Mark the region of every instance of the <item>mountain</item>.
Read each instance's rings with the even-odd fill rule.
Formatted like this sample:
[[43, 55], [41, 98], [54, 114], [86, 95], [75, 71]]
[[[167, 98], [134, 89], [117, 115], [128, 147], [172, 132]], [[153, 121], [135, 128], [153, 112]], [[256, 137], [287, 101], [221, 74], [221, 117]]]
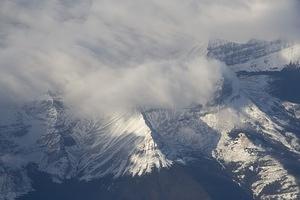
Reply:
[[[38, 99], [21, 106], [1, 107], [0, 134], [0, 200], [25, 199], [46, 199], [45, 196], [49, 196], [53, 199], [82, 199], [80, 189], [86, 191], [89, 199], [243, 199], [300, 199], [299, 181], [300, 177], [300, 144], [299, 140], [300, 126], [300, 100], [297, 88], [299, 84], [299, 65], [300, 51], [298, 45], [279, 40], [270, 42], [255, 40], [242, 44], [226, 41], [216, 40], [210, 42], [206, 51], [201, 48], [195, 48], [187, 55], [206, 52], [209, 57], [223, 62], [227, 69], [222, 88], [215, 99], [207, 105], [196, 105], [183, 109], [138, 109], [127, 112], [98, 117], [87, 117], [73, 113], [65, 104], [62, 96], [50, 92]], [[61, 191], [57, 195], [54, 191]]]
[[209, 43], [208, 48], [208, 57], [214, 58], [223, 62], [231, 68], [234, 72], [243, 71], [251, 72], [266, 71], [279, 71], [283, 69], [287, 64], [292, 63], [298, 62], [300, 58], [300, 45], [298, 44], [290, 43], [282, 40], [270, 41], [262, 41], [253, 39], [248, 42], [244, 44], [219, 40], [214, 40]]

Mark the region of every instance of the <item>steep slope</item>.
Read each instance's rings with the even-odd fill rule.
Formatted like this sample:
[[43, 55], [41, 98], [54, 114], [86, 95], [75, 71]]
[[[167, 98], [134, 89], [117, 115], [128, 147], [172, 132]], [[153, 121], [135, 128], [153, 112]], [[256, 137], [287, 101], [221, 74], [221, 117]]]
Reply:
[[[208, 49], [208, 55], [225, 63], [230, 69], [239, 74], [238, 81], [239, 91], [233, 92], [232, 100], [216, 108], [214, 112], [209, 113], [201, 118], [210, 126], [222, 133], [218, 146], [214, 152], [214, 157], [224, 165], [233, 175], [234, 179], [242, 185], [252, 190], [255, 199], [298, 199], [300, 190], [299, 185], [299, 172], [293, 169], [300, 166], [300, 146], [298, 133], [299, 133], [300, 122], [297, 116], [297, 109], [299, 104], [290, 102], [274, 97], [273, 93], [278, 89], [274, 81], [285, 77], [280, 74], [287, 73], [279, 71], [288, 67], [290, 63], [298, 63], [300, 58], [299, 45], [289, 44], [283, 41], [265, 42], [253, 40], [245, 44], [230, 43], [222, 41], [213, 41]], [[294, 89], [293, 82], [288, 81], [284, 82]]]
[[[299, 140], [296, 144], [287, 138], [284, 128], [277, 124], [267, 115], [263, 112], [254, 104], [250, 100], [243, 97], [237, 97], [234, 101], [217, 108], [215, 112], [208, 113], [200, 118], [207, 123], [207, 124], [222, 134], [221, 138], [213, 155], [229, 171], [233, 174], [234, 179], [244, 187], [250, 188], [253, 192], [254, 197], [258, 199], [295, 199], [299, 198], [299, 187], [297, 178], [288, 172], [278, 154], [282, 152], [290, 156], [291, 162], [294, 157], [299, 158]], [[296, 161], [294, 165], [300, 165]]]
[[233, 71], [237, 72], [242, 71], [252, 72], [265, 71], [279, 71], [283, 69], [287, 65], [292, 62], [293, 63], [300, 61], [300, 45], [296, 43], [289, 43], [285, 41], [279, 40], [267, 42], [268, 41], [250, 40], [247, 44], [230, 42], [214, 40], [209, 43], [207, 55], [212, 58], [219, 60], [223, 62], [230, 67]]
[[[160, 151], [152, 138], [150, 130], [145, 123], [143, 117], [140, 113], [135, 112], [123, 114], [118, 114], [100, 119], [83, 119], [75, 118], [70, 114], [60, 98], [51, 95], [47, 95], [41, 99], [24, 106], [23, 108], [16, 109], [13, 117], [1, 126], [1, 166], [15, 169], [18, 173], [22, 172], [27, 164], [32, 162], [37, 164], [40, 170], [52, 174], [54, 180], [58, 181], [62, 181], [66, 178], [76, 177], [87, 180], [111, 174], [118, 176], [126, 174], [139, 175], [150, 172], [153, 167], [159, 168], [166, 167], [171, 163]], [[11, 178], [1, 177], [1, 197], [10, 199], [29, 190], [30, 184], [26, 174], [22, 174], [24, 178], [11, 176]], [[22, 183], [14, 184], [19, 178]], [[6, 189], [5, 185], [12, 185]], [[17, 194], [10, 194], [14, 191]]]

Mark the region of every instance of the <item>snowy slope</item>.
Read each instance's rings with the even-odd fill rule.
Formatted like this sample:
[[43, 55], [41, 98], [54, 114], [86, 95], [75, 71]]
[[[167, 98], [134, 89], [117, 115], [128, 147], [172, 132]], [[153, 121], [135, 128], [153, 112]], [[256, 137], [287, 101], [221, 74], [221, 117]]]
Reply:
[[[213, 154], [213, 155], [224, 167], [232, 172], [236, 181], [245, 187], [250, 188], [253, 192], [254, 197], [260, 199], [295, 199], [299, 198], [299, 186], [296, 177], [289, 173], [272, 152], [275, 151], [287, 151], [291, 154], [296, 154], [298, 158], [300, 154], [299, 147], [299, 140], [295, 143], [284, 135], [284, 129], [272, 121], [272, 119], [263, 112], [250, 100], [243, 97], [238, 97], [232, 102], [216, 109], [216, 111], [206, 114], [200, 118], [214, 129], [222, 133], [219, 143]], [[269, 187], [273, 187], [277, 189], [269, 193], [267, 191]]]
[[[9, 123], [1, 126], [1, 166], [11, 168], [21, 173], [26, 165], [31, 162], [38, 164], [39, 169], [48, 173], [52, 174], [54, 181], [62, 181], [67, 178], [76, 177], [87, 180], [111, 174], [117, 176], [127, 174], [140, 175], [151, 171], [153, 167], [159, 168], [166, 167], [172, 163], [160, 151], [152, 138], [150, 129], [146, 125], [141, 113], [134, 112], [122, 114], [118, 114], [100, 119], [82, 119], [74, 118], [63, 105], [62, 100], [54, 96], [46, 95], [44, 98], [27, 105], [20, 109], [15, 110], [15, 116], [19, 116], [6, 122]], [[14, 184], [15, 180], [13, 178], [9, 179], [2, 176], [0, 181], [2, 190], [0, 197], [12, 199], [17, 194], [22, 194], [30, 189], [30, 184], [26, 175], [22, 180], [22, 184]], [[13, 185], [5, 190], [4, 185]], [[22, 134], [17, 134], [14, 132], [22, 132]], [[16, 194], [10, 192], [15, 190]]]
[[285, 42], [280, 40], [268, 42], [267, 41], [251, 40], [247, 43], [243, 44], [216, 40], [210, 42], [208, 49], [208, 57], [214, 58], [223, 62], [230, 67], [233, 71], [237, 72], [242, 71], [252, 72], [265, 71], [279, 71], [287, 65], [292, 62], [293, 63], [299, 62], [300, 58], [300, 45], [298, 44]]

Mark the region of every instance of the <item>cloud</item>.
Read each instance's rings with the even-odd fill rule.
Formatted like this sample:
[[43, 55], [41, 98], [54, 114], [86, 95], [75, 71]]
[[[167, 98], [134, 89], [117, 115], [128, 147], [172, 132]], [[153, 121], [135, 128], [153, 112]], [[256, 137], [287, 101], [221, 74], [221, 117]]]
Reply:
[[[141, 106], [185, 106], [191, 103], [198, 102], [204, 104], [210, 100], [218, 89], [222, 78], [222, 66], [215, 61], [207, 60], [204, 55], [205, 44], [212, 38], [219, 38], [238, 41], [244, 41], [252, 38], [271, 39], [282, 37], [290, 39], [298, 39], [299, 27], [299, 2], [292, 0], [222, 0], [189, 0], [185, 1], [173, 0], [84, 0], [1, 0], [0, 8], [0, 103], [13, 101], [20, 102], [32, 99], [48, 90], [57, 91], [63, 91], [66, 101], [70, 104], [88, 111], [95, 110], [101, 112], [116, 108], [120, 109]], [[201, 49], [192, 55], [188, 52], [196, 46]], [[196, 53], [203, 56], [198, 59]]]
[[[188, 106], [192, 103], [205, 104], [211, 99], [216, 91], [220, 88], [222, 81], [222, 76], [219, 62], [213, 61], [209, 61], [203, 58], [198, 58], [185, 63], [179, 60], [152, 62], [144, 63], [135, 67], [129, 68], [120, 68], [114, 69], [110, 68], [104, 68], [93, 73], [82, 79], [78, 79], [74, 84], [70, 84], [66, 89], [66, 100], [72, 103], [75, 99], [75, 105], [97, 105], [96, 109], [100, 109], [105, 112], [117, 109], [118, 110], [126, 108], [133, 109], [136, 107], [150, 108], [165, 107], [184, 107]], [[96, 108], [91, 106], [87, 106], [85, 111], [90, 112]]]

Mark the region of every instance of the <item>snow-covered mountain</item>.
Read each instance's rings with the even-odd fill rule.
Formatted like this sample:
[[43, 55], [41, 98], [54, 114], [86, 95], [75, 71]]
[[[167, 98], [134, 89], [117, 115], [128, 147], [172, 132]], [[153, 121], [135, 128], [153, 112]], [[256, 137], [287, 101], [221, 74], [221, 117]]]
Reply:
[[285, 65], [299, 61], [300, 57], [300, 45], [296, 43], [290, 43], [282, 40], [270, 41], [271, 42], [266, 41], [254, 40], [254, 39], [244, 44], [219, 40], [213, 40], [209, 43], [208, 48], [208, 56], [219, 60], [223, 62], [231, 68], [234, 72], [241, 71], [253, 72], [262, 71], [279, 71], [283, 69]]
[[[300, 50], [298, 45], [287, 43], [281, 40], [270, 42], [252, 40], [245, 44], [217, 40], [210, 43], [207, 49], [208, 56], [217, 59], [226, 64], [229, 72], [224, 81], [223, 87], [215, 100], [208, 105], [198, 105], [183, 109], [153, 109], [143, 110], [139, 109], [124, 113], [118, 113], [108, 116], [89, 118], [74, 115], [59, 95], [49, 93], [38, 99], [20, 107], [1, 108], [0, 133], [0, 200], [11, 200], [32, 190], [32, 182], [28, 176], [26, 166], [31, 163], [35, 163], [40, 171], [48, 173], [54, 181], [60, 183], [72, 178], [88, 181], [112, 175], [117, 178], [124, 176], [141, 176], [151, 173], [154, 169], [171, 168], [174, 164], [187, 165], [194, 160], [201, 158], [206, 158], [218, 163], [223, 166], [224, 170], [240, 187], [250, 191], [254, 199], [300, 199], [300, 193], [299, 182], [300, 178], [299, 171], [295, 170], [300, 167], [300, 144], [299, 140], [300, 126], [300, 102], [291, 102], [272, 95], [272, 85], [274, 78], [271, 74], [256, 73], [261, 72], [281, 71], [288, 63], [296, 63], [300, 57]], [[233, 73], [242, 71], [249, 73], [239, 75]], [[200, 49], [203, 53], [203, 48], [196, 48], [192, 53]]]

